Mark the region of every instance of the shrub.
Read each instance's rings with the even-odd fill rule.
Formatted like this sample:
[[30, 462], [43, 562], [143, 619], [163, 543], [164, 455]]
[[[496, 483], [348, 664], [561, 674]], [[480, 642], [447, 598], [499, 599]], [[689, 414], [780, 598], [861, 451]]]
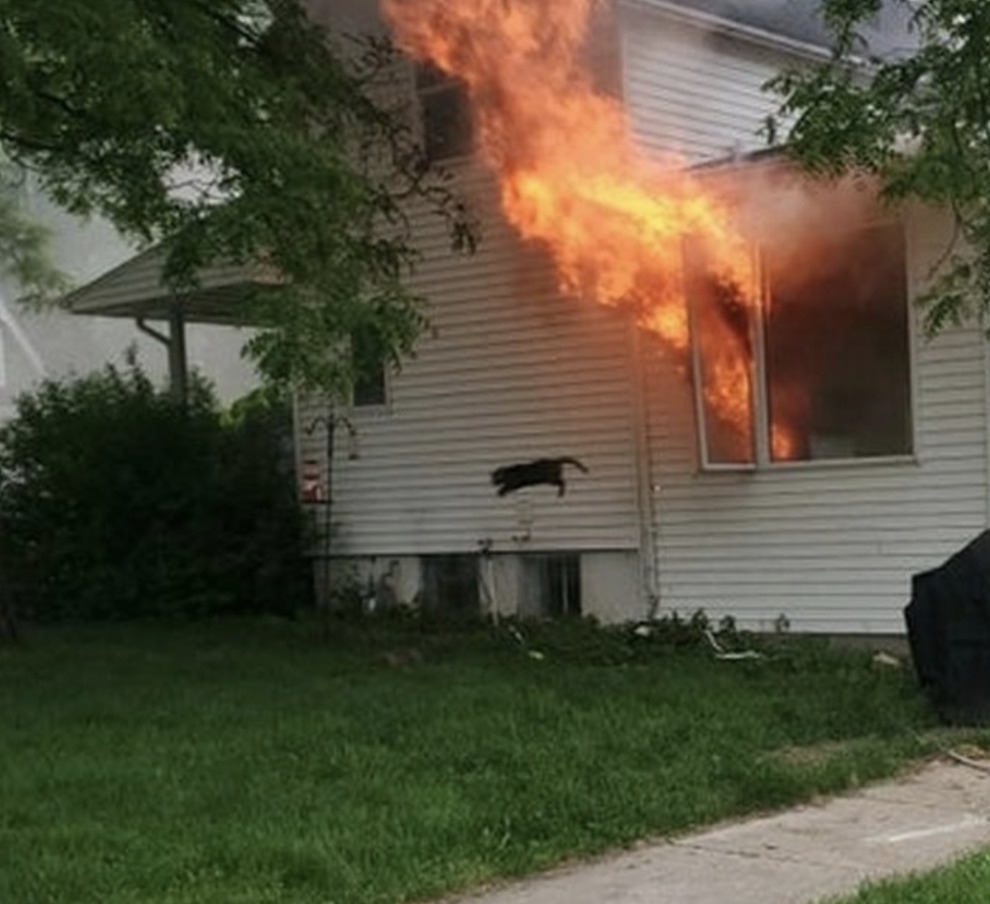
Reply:
[[47, 381], [36, 392], [19, 398], [16, 418], [0, 429], [0, 551], [11, 582], [17, 610], [38, 620], [91, 620], [170, 615], [187, 616], [292, 611], [302, 602], [308, 582], [303, 558], [303, 521], [283, 446], [288, 427], [287, 407], [259, 403], [242, 405], [231, 415], [222, 414], [210, 390], [194, 379], [186, 407], [179, 406], [134, 366], [124, 371], [113, 368], [73, 381]]

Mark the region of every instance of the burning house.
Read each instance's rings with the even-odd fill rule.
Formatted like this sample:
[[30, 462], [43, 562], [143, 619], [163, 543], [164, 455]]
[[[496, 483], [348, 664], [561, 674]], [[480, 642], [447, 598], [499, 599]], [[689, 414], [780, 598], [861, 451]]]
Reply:
[[[409, 59], [404, 83], [425, 148], [453, 174], [456, 190], [482, 231], [475, 255], [452, 255], [443, 224], [423, 214], [415, 226], [423, 257], [412, 283], [429, 301], [430, 329], [403, 370], [361, 382], [348, 405], [300, 398], [296, 430], [304, 493], [331, 528], [316, 570], [319, 586], [352, 570], [376, 606], [398, 602], [538, 616], [580, 613], [606, 620], [638, 619], [672, 610], [734, 616], [744, 626], [768, 630], [783, 617], [795, 631], [900, 633], [912, 574], [935, 565], [987, 525], [990, 514], [990, 370], [981, 330], [960, 328], [925, 342], [912, 303], [950, 239], [949, 217], [928, 209], [884, 209], [861, 180], [813, 185], [765, 145], [758, 131], [775, 104], [762, 85], [782, 68], [822, 58], [828, 39], [813, 14], [783, 0], [614, 0], [526, 0], [383, 0], [378, 17], [372, 1], [350, 0], [329, 12], [336, 28], [388, 28]], [[883, 15], [870, 39], [878, 53], [897, 44]]]

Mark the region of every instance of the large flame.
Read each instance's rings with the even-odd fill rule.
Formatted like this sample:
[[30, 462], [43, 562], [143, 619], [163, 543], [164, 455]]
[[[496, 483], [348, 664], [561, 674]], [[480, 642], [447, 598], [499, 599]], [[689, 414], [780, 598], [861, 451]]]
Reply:
[[[381, 0], [399, 44], [414, 57], [428, 61], [466, 84], [476, 124], [478, 151], [499, 176], [504, 214], [523, 237], [543, 243], [552, 253], [563, 290], [608, 304], [633, 306], [643, 324], [679, 352], [689, 347], [689, 324], [685, 299], [684, 240], [702, 245], [711, 279], [742, 288], [739, 298], [752, 298], [749, 248], [734, 224], [731, 210], [712, 191], [685, 172], [683, 162], [672, 158], [659, 163], [639, 152], [630, 139], [624, 110], [616, 100], [595, 90], [583, 57], [594, 0]], [[725, 330], [713, 347], [705, 393], [709, 404], [751, 439], [753, 398], [747, 340]]]

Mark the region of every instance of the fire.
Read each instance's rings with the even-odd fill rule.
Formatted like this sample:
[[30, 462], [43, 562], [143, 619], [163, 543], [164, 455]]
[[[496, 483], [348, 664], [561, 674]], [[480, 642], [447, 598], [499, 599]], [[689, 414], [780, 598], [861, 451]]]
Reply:
[[774, 461], [791, 461], [796, 460], [801, 456], [797, 437], [794, 430], [784, 423], [772, 423], [771, 428], [771, 453]]
[[[428, 61], [465, 83], [476, 119], [478, 152], [499, 177], [503, 212], [522, 237], [542, 243], [552, 253], [562, 290], [608, 304], [634, 307], [642, 324], [681, 353], [690, 345], [682, 246], [687, 238], [704, 246], [706, 263], [714, 278], [743, 288], [752, 285], [749, 252], [728, 208], [713, 191], [684, 172], [682, 160], [648, 160], [631, 141], [624, 111], [617, 100], [596, 91], [582, 59], [594, 0], [380, 0], [400, 46], [416, 58]], [[742, 359], [740, 341], [729, 332], [713, 351], [716, 355], [706, 387], [709, 404], [743, 429], [752, 431], [752, 390], [748, 363]]]

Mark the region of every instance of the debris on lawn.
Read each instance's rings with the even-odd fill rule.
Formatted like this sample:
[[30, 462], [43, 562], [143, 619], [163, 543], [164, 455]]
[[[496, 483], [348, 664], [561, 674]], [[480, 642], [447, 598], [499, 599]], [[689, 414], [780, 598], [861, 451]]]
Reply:
[[715, 658], [722, 661], [735, 661], [761, 659], [765, 658], [763, 654], [757, 651], [750, 649], [739, 651], [729, 651], [723, 648], [709, 627], [704, 630], [704, 635], [715, 654]]
[[872, 661], [874, 665], [886, 668], [896, 669], [900, 669], [903, 664], [899, 658], [883, 651], [879, 651], [873, 655]]

